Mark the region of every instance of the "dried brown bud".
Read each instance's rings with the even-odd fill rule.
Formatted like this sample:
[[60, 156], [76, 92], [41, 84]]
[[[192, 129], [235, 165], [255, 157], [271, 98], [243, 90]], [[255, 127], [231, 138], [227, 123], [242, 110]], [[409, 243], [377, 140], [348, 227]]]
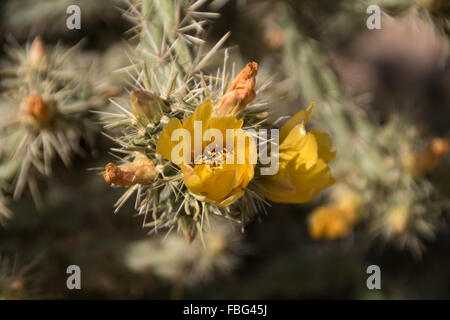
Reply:
[[31, 67], [35, 68], [39, 67], [46, 62], [47, 58], [47, 56], [44, 44], [40, 37], [36, 37], [33, 41], [28, 54], [28, 62]]
[[119, 185], [122, 186], [127, 187], [138, 184], [148, 185], [152, 184], [157, 174], [155, 168], [153, 161], [145, 157], [140, 157], [135, 159], [132, 163], [124, 167], [119, 167], [113, 163], [108, 163], [105, 168], [104, 178], [107, 184]]
[[149, 92], [141, 90], [132, 90], [130, 100], [131, 98], [131, 104], [134, 112], [137, 117], [141, 116], [145, 116], [148, 120], [154, 121], [160, 118], [163, 114], [163, 110], [166, 106], [164, 101], [159, 97], [154, 95]]
[[255, 62], [249, 62], [233, 81], [230, 87], [219, 103], [214, 109], [214, 116], [218, 117], [229, 116], [237, 116], [256, 96], [254, 89], [256, 82], [256, 77], [258, 70], [258, 64]]
[[51, 119], [53, 112], [52, 107], [50, 103], [45, 101], [40, 95], [36, 94], [32, 94], [27, 97], [25, 104], [25, 113], [35, 121], [40, 123], [49, 121]]

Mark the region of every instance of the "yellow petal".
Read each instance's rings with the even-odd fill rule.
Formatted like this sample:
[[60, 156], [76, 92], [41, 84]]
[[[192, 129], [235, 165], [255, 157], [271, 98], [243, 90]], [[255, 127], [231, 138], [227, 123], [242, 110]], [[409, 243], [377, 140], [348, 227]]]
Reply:
[[318, 151], [319, 157], [328, 163], [336, 156], [336, 152], [330, 150], [333, 148], [332, 141], [330, 137], [327, 133], [322, 132], [318, 130], [311, 130], [310, 133], [313, 134], [316, 139], [318, 146]]
[[240, 188], [236, 188], [224, 199], [216, 203], [218, 206], [222, 206], [222, 207], [231, 205], [233, 203], [243, 196], [245, 194], [245, 190], [244, 190]]
[[303, 166], [299, 168], [295, 168], [295, 164], [292, 160], [285, 168], [280, 168], [280, 171], [276, 175], [265, 178], [263, 184], [266, 198], [273, 202], [292, 203], [304, 203], [313, 200], [320, 192], [334, 183], [335, 181], [331, 174], [331, 172], [327, 165], [323, 160], [319, 159], [315, 165], [308, 170]]
[[211, 115], [212, 107], [211, 101], [208, 100], [196, 108], [193, 114], [189, 117], [183, 120], [183, 128], [187, 129], [191, 134], [193, 137], [194, 129], [194, 121], [201, 121], [202, 123], [202, 132], [207, 131], [205, 130], [209, 128], [209, 123]]
[[280, 162], [282, 167], [286, 162], [295, 160], [295, 163], [297, 168], [304, 165], [307, 169], [311, 168], [318, 160], [318, 145], [316, 139], [314, 135], [310, 133], [305, 133], [305, 130], [303, 124], [299, 124], [292, 129], [288, 135], [281, 144], [279, 148]]
[[286, 138], [293, 128], [300, 124], [306, 125], [310, 119], [313, 111], [314, 105], [314, 101], [311, 101], [307, 109], [306, 110], [302, 110], [289, 119], [282, 127], [280, 130], [280, 134], [279, 136], [280, 142], [283, 142], [285, 138]]
[[182, 166], [185, 184], [192, 193], [204, 201], [215, 203], [218, 205], [225, 206], [230, 204], [240, 198], [244, 192], [243, 188], [245, 188], [248, 183], [248, 173], [243, 169], [243, 165], [223, 165], [222, 167], [212, 168], [209, 165], [203, 164], [192, 167], [185, 165]]
[[163, 130], [158, 140], [156, 148], [156, 152], [163, 156], [165, 158], [171, 161], [171, 156], [172, 148], [179, 142], [175, 141], [172, 141], [171, 136], [172, 136], [172, 132], [183, 127], [179, 119], [175, 118], [172, 118]]
[[223, 131], [223, 136], [225, 139], [225, 130], [228, 129], [239, 129], [241, 128], [243, 124], [243, 120], [242, 119], [238, 119], [232, 116], [226, 116], [228, 117], [216, 118], [211, 118], [209, 125], [209, 128], [215, 128], [220, 130]]

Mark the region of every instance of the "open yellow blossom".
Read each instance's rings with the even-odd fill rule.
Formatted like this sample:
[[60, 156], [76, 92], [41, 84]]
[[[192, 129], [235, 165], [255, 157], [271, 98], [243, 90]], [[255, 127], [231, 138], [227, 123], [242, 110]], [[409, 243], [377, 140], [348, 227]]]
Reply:
[[327, 238], [325, 239], [333, 240], [347, 236], [359, 218], [358, 211], [362, 204], [362, 199], [360, 195], [350, 190], [345, 190], [345, 192], [341, 193], [334, 203], [324, 206], [319, 207], [311, 213], [308, 222], [310, 236], [314, 239]]
[[[191, 142], [186, 144], [189, 146], [190, 158], [184, 153], [184, 149], [178, 154], [184, 161], [179, 164], [183, 174], [184, 182], [190, 192], [199, 200], [214, 203], [219, 206], [228, 206], [244, 195], [245, 189], [254, 176], [254, 164], [250, 164], [250, 152], [254, 147], [254, 142], [242, 128], [243, 120], [238, 120], [233, 116], [211, 117], [212, 103], [208, 101], [197, 107], [193, 115], [181, 121], [173, 117], [166, 126], [160, 136], [157, 144], [156, 151], [170, 161], [175, 162], [172, 158], [172, 151], [181, 142], [172, 140], [172, 133], [178, 129], [186, 129], [190, 134]], [[194, 159], [194, 121], [201, 121], [202, 133], [210, 129], [218, 129], [225, 140], [227, 129], [234, 129], [233, 150], [225, 148], [226, 142], [222, 141], [223, 150], [215, 150], [213, 154], [205, 154], [203, 150], [212, 142], [206, 142], [202, 139], [202, 159]], [[244, 147], [236, 142], [240, 139], [246, 139], [245, 150], [239, 150], [238, 147]], [[245, 161], [238, 163], [236, 155], [245, 154]], [[229, 160], [232, 156], [234, 160], [232, 164]], [[192, 161], [185, 159], [193, 159]]]
[[307, 110], [302, 110], [295, 115], [281, 128], [279, 137], [280, 141], [279, 152], [279, 170], [277, 174], [270, 176], [265, 176], [262, 183], [265, 193], [266, 198], [274, 202], [291, 203], [302, 203], [310, 201], [318, 195], [321, 191], [334, 183], [335, 181], [331, 174], [328, 164], [335, 156], [335, 152], [331, 152], [332, 144], [331, 140], [327, 133], [316, 130], [307, 133], [305, 127], [311, 116], [314, 104], [312, 101]]

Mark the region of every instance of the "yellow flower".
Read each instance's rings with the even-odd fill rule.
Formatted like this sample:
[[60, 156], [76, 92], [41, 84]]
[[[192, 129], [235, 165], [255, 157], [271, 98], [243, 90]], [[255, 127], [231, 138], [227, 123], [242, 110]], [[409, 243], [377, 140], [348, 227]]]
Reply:
[[[215, 204], [221, 206], [227, 206], [233, 203], [245, 194], [245, 189], [254, 176], [254, 164], [250, 164], [250, 151], [254, 148], [254, 143], [243, 129], [242, 131], [243, 120], [238, 120], [234, 116], [216, 117], [211, 117], [212, 107], [211, 101], [207, 101], [201, 105], [195, 110], [194, 114], [182, 121], [176, 118], [172, 118], [164, 129], [159, 138], [156, 149], [157, 152], [170, 161], [174, 162], [172, 158], [172, 151], [180, 142], [171, 140], [172, 134], [176, 129], [185, 129], [190, 133], [191, 143], [187, 143], [190, 148], [190, 158], [181, 149], [180, 157], [186, 161], [179, 164], [183, 174], [184, 182], [189, 190], [197, 199]], [[223, 151], [217, 151], [223, 161], [217, 161], [217, 157], [214, 153], [213, 158], [205, 156], [202, 152], [201, 164], [198, 158], [195, 162], [186, 160], [186, 159], [194, 159], [194, 121], [201, 121], [201, 126], [203, 134], [207, 129], [218, 129], [222, 134], [222, 138], [226, 139], [226, 129], [234, 129], [235, 136], [233, 146], [233, 150], [227, 150], [225, 141], [222, 141]], [[238, 147], [244, 147], [238, 144], [239, 139], [244, 139], [250, 142], [245, 144], [245, 150], [239, 150]], [[243, 164], [238, 163], [236, 156], [238, 154], [245, 154], [245, 160]], [[202, 151], [211, 143], [202, 140]], [[234, 162], [232, 165], [228, 159], [234, 157]]]
[[279, 137], [280, 141], [279, 152], [279, 170], [277, 174], [270, 176], [264, 176], [262, 183], [266, 198], [274, 202], [293, 203], [302, 203], [310, 201], [318, 195], [321, 191], [334, 183], [335, 181], [331, 174], [328, 164], [335, 156], [335, 152], [330, 151], [332, 147], [332, 143], [330, 138], [327, 134], [317, 130], [313, 130], [307, 133], [304, 128], [311, 116], [314, 104], [312, 101], [307, 110], [302, 110], [295, 115], [281, 128]]
[[325, 238], [331, 240], [333, 240], [347, 236], [359, 218], [358, 211], [362, 203], [361, 197], [356, 193], [346, 189], [345, 192], [339, 195], [339, 198], [333, 203], [329, 205], [319, 207], [311, 213], [308, 221], [309, 225], [309, 232], [312, 238], [315, 239]]

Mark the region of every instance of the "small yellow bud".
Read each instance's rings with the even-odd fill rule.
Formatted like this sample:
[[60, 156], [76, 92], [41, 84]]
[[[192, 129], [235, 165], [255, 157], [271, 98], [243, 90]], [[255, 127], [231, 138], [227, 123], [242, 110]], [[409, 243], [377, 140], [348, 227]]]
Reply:
[[386, 223], [388, 227], [389, 228], [396, 234], [400, 234], [404, 232], [406, 228], [408, 222], [409, 216], [409, 211], [407, 207], [402, 205], [400, 205], [395, 207], [390, 211], [389, 211], [386, 219]]
[[435, 168], [438, 164], [441, 157], [448, 153], [450, 148], [449, 141], [445, 139], [439, 138], [435, 138], [431, 140], [431, 141], [423, 151], [413, 154], [408, 155], [402, 159], [404, 168], [413, 175], [420, 175], [425, 174], [429, 172]]
[[47, 55], [44, 44], [40, 37], [36, 37], [33, 41], [28, 54], [28, 62], [29, 66], [33, 68], [37, 68], [41, 66], [47, 62]]
[[124, 167], [119, 167], [113, 163], [108, 163], [105, 168], [104, 178], [106, 183], [116, 185], [127, 187], [138, 184], [148, 185], [152, 184], [157, 174], [153, 161], [145, 157], [137, 157], [133, 162], [128, 165]]
[[351, 231], [360, 218], [359, 211], [363, 204], [363, 200], [360, 194], [348, 188], [337, 188], [333, 196], [334, 202], [328, 205], [319, 207], [313, 211], [309, 218], [309, 231], [311, 238], [316, 239], [325, 238], [329, 240], [333, 240], [347, 236]]
[[258, 70], [258, 64], [255, 62], [249, 62], [233, 81], [230, 87], [217, 106], [214, 107], [213, 113], [215, 117], [236, 116], [240, 114], [246, 106], [248, 104], [255, 98], [256, 94], [254, 90], [256, 82], [256, 77]]
[[343, 188], [335, 194], [335, 201], [338, 207], [347, 211], [348, 212], [352, 212], [352, 220], [353, 219], [357, 217], [353, 217], [353, 213], [355, 216], [357, 212], [361, 207], [363, 203], [363, 199], [361, 195], [358, 193], [350, 189], [344, 188]]
[[319, 207], [313, 211], [308, 220], [309, 234], [315, 240], [323, 238], [330, 240], [333, 240], [347, 236], [352, 229], [355, 222], [345, 210], [333, 205], [323, 206]]

